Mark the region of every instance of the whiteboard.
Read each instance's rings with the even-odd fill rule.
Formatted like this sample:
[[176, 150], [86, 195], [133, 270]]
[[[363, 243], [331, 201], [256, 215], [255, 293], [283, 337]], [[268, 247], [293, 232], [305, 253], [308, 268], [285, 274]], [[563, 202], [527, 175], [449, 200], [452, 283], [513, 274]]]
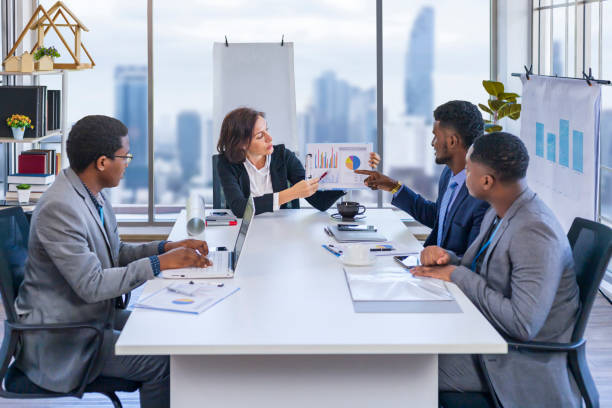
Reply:
[[590, 86], [584, 81], [550, 77], [531, 76], [529, 81], [522, 75], [523, 87], [521, 121], [521, 138], [528, 149], [530, 160], [527, 174], [529, 183], [532, 188], [553, 211], [567, 232], [576, 216], [592, 220], [596, 220], [597, 208], [599, 116], [600, 112], [601, 88], [597, 83]]
[[282, 143], [295, 152], [297, 145], [297, 132], [293, 42], [285, 42], [282, 47], [278, 41], [274, 43], [230, 43], [228, 47], [223, 43], [214, 43], [213, 50], [213, 139], [216, 146], [218, 140], [222, 122], [226, 114], [238, 107], [248, 107], [265, 113], [268, 126], [275, 144]]

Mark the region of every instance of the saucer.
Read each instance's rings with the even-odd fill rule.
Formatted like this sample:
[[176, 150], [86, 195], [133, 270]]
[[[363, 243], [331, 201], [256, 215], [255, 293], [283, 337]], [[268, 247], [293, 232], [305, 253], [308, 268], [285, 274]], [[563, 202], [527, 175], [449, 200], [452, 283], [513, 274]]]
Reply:
[[346, 218], [342, 217], [339, 213], [335, 213], [330, 215], [331, 218], [337, 221], [344, 222], [357, 222], [366, 218], [366, 214], [358, 215], [354, 216], [356, 217], [350, 218]]
[[365, 263], [361, 263], [347, 262], [344, 257], [344, 255], [340, 255], [339, 259], [340, 259], [343, 264], [347, 266], [371, 266], [375, 264], [377, 259], [375, 256], [370, 260], [369, 260]]

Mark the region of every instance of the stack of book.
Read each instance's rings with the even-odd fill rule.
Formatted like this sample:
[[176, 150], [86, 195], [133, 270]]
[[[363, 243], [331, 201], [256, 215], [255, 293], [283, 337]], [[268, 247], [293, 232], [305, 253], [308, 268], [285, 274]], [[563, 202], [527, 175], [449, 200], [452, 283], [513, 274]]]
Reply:
[[23, 174], [13, 174], [8, 176], [7, 181], [9, 183], [6, 195], [6, 200], [14, 201], [18, 200], [17, 185], [22, 184], [30, 184], [30, 202], [37, 202], [43, 194], [55, 180], [55, 174]]
[[32, 149], [23, 152], [19, 155], [18, 162], [18, 174], [57, 174], [60, 168], [60, 154], [51, 149]]
[[206, 222], [206, 226], [224, 225], [228, 226], [237, 225], [237, 219], [234, 215], [230, 210], [212, 210], [209, 215], [205, 217]]

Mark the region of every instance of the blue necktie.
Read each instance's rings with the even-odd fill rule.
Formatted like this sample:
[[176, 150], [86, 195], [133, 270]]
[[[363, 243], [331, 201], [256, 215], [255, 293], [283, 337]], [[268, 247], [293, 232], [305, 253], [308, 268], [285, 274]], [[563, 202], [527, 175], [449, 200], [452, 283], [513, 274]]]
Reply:
[[440, 207], [439, 219], [437, 235], [437, 245], [441, 247], [442, 238], [447, 210], [455, 189], [458, 185], [458, 182], [452, 181], [447, 188], [444, 194]]

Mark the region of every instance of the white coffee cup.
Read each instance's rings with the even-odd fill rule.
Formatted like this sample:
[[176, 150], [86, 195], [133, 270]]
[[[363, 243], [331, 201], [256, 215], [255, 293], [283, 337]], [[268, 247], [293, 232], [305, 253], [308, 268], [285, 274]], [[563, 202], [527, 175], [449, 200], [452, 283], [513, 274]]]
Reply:
[[349, 244], [345, 246], [342, 257], [342, 262], [348, 265], [369, 265], [373, 263], [376, 258], [374, 254], [370, 251], [370, 247], [368, 245], [358, 244]]

